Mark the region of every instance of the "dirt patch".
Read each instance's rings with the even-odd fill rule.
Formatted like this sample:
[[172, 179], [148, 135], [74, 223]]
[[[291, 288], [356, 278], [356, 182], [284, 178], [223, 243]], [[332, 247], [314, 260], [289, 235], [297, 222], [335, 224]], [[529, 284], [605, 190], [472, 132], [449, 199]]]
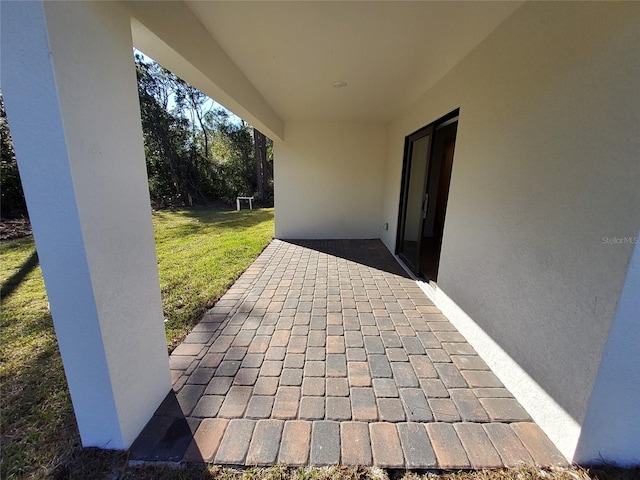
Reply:
[[32, 234], [31, 226], [28, 218], [10, 219], [1, 218], [0, 221], [0, 240], [11, 240], [25, 237]]

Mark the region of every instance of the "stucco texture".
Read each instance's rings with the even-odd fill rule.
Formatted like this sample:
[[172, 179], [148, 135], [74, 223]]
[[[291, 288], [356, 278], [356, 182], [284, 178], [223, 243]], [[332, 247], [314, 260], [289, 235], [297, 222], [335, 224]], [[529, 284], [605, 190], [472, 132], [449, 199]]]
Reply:
[[357, 238], [361, 239], [378, 238], [380, 232], [384, 166], [386, 159], [386, 130], [384, 126], [374, 125], [296, 123], [285, 124], [286, 142], [276, 142], [274, 151], [275, 165], [274, 177], [276, 186], [275, 197], [275, 223], [276, 237], [282, 239], [336, 239]]
[[640, 9], [638, 4], [582, 3], [529, 3], [518, 10], [409, 110], [395, 120], [390, 129], [383, 219], [393, 227], [380, 235], [390, 249], [394, 248], [404, 137], [459, 106], [460, 117], [438, 281], [438, 285], [524, 369], [575, 421], [583, 423], [634, 245], [629, 243], [612, 243], [607, 239], [636, 236], [640, 222], [640, 174], [639, 153], [640, 99], [636, 93], [640, 78]]

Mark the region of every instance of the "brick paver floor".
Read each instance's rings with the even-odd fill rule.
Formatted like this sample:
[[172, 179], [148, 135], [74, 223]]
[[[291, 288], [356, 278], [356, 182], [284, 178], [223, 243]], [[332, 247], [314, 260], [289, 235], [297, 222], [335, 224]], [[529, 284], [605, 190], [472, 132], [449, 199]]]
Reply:
[[390, 468], [476, 468], [514, 466], [523, 461], [545, 466], [567, 462], [472, 348], [406, 273], [379, 240], [304, 241], [290, 242], [274, 240], [169, 357], [174, 388], [131, 448], [131, 459], [143, 461], [179, 461], [242, 465], [266, 465], [282, 462], [294, 465], [373, 465]]

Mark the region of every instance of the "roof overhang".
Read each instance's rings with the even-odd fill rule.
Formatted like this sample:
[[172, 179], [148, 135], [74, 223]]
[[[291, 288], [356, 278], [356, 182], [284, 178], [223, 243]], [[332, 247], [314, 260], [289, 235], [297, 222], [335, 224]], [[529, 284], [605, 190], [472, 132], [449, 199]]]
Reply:
[[[272, 137], [283, 138], [285, 121], [386, 123], [414, 102], [447, 73], [523, 3], [519, 1], [455, 2], [409, 2], [343, 1], [281, 2], [189, 1], [183, 2], [130, 2], [134, 23], [134, 45]], [[343, 82], [347, 85], [336, 89], [335, 82]]]

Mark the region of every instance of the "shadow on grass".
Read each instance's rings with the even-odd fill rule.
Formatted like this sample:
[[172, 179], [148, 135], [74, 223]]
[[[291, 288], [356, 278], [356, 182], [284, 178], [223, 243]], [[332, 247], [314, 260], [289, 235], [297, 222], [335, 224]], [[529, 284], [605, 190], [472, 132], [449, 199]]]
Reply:
[[[216, 209], [200, 207], [193, 207], [195, 208], [179, 210], [171, 213], [191, 218], [191, 222], [173, 227], [171, 229], [172, 234], [177, 233], [181, 235], [197, 235], [210, 232], [212, 228], [218, 227], [222, 229], [235, 227], [247, 229], [273, 219], [273, 209], [247, 210], [240, 210], [242, 211]], [[156, 212], [155, 215], [161, 219], [164, 217], [164, 212]]]
[[23, 263], [17, 272], [6, 280], [1, 286], [0, 291], [0, 298], [5, 299], [9, 297], [17, 288], [22, 282], [28, 274], [32, 272], [37, 267], [39, 263], [37, 252], [35, 248], [34, 248], [31, 254]]
[[[54, 464], [68, 455], [69, 451], [80, 442], [60, 356], [55, 339], [50, 338], [45, 346], [26, 363], [22, 363], [19, 370], [2, 379], [3, 412], [2, 445], [3, 454], [0, 478], [37, 478], [43, 467], [49, 464]], [[42, 318], [42, 337], [53, 335]]]
[[86, 448], [84, 449], [77, 449], [68, 461], [56, 467], [49, 477], [53, 480], [78, 480], [116, 478], [131, 480], [182, 480], [193, 479], [203, 480], [220, 478], [216, 471], [212, 471], [204, 464], [194, 464], [174, 466], [159, 464], [152, 465], [128, 466], [128, 452], [103, 450], [95, 448]]

